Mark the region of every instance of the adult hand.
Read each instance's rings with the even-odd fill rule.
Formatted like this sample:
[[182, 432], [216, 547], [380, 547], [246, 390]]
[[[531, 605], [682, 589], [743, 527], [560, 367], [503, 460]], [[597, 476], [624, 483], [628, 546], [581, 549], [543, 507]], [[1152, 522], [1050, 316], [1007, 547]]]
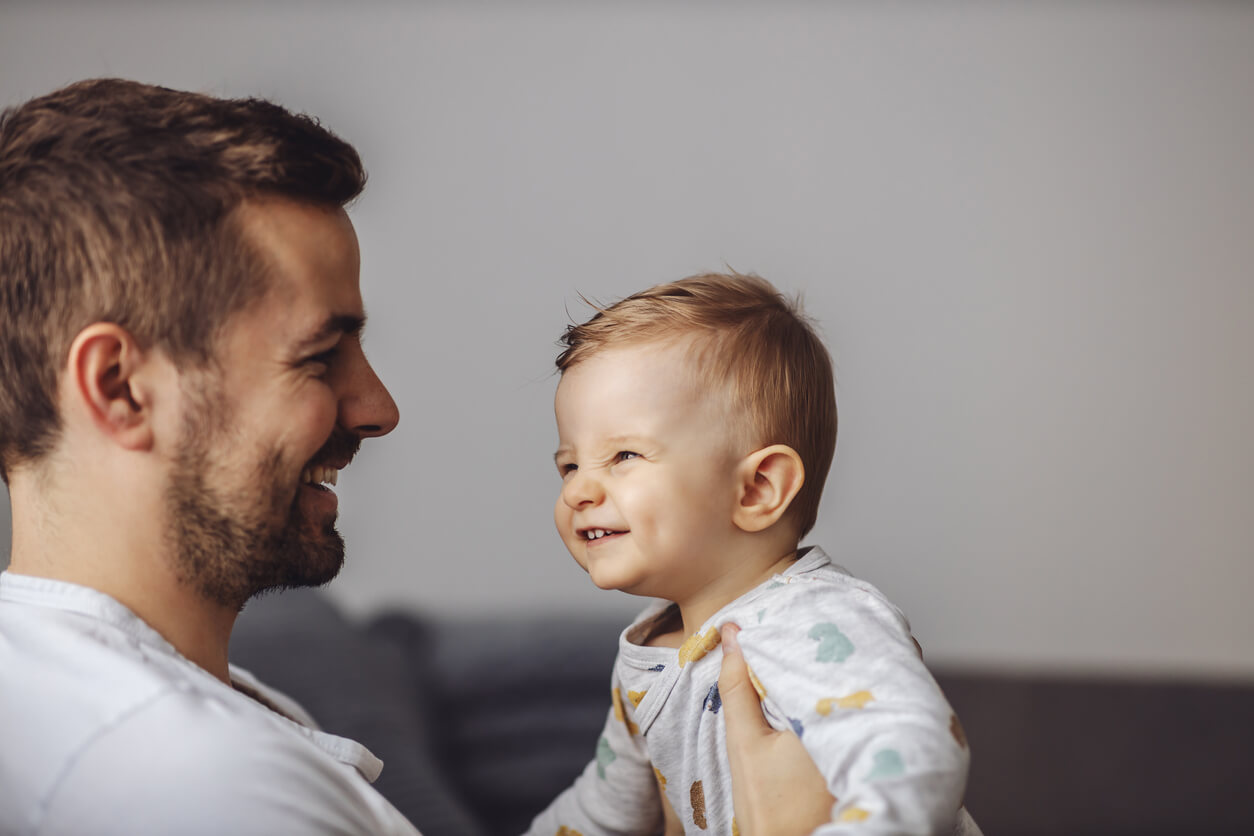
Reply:
[[733, 800], [738, 830], [741, 836], [804, 836], [831, 819], [834, 799], [818, 769], [795, 734], [773, 729], [766, 720], [737, 640], [738, 626], [726, 623], [721, 629], [723, 657], [719, 686], [726, 726], [726, 741], [732, 777]]

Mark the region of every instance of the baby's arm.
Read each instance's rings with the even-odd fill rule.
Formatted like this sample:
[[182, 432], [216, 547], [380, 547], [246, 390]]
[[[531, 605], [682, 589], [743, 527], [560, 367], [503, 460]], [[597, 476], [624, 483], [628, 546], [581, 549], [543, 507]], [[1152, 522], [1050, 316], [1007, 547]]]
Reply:
[[[555, 799], [546, 810], [536, 817], [527, 832], [527, 836], [629, 836], [662, 831], [663, 821], [657, 780], [646, 752], [643, 739], [624, 711], [621, 696], [615, 696], [593, 759], [571, 786]], [[620, 684], [616, 675], [612, 682], [612, 694], [620, 695]]]
[[761, 611], [761, 618], [741, 621], [740, 643], [759, 687], [768, 717], [774, 727], [794, 729], [820, 769], [834, 798], [831, 822], [814, 832], [826, 836], [841, 834], [929, 834], [950, 832], [965, 788], [969, 755], [955, 716], [920, 659], [903, 616], [874, 590], [854, 583], [801, 582], [792, 584]]

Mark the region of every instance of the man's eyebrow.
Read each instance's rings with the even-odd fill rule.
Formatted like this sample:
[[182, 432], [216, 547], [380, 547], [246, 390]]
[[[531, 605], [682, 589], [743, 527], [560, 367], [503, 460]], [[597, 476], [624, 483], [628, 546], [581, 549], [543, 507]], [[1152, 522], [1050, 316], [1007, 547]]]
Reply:
[[302, 340], [298, 346], [298, 352], [303, 352], [325, 342], [333, 336], [340, 335], [359, 335], [364, 328], [366, 320], [365, 315], [347, 314], [330, 315], [314, 333]]

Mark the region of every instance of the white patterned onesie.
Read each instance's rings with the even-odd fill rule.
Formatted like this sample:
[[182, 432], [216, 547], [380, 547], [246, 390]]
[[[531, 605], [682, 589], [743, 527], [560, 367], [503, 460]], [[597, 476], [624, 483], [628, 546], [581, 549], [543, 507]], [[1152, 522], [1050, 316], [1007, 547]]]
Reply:
[[771, 726], [795, 731], [820, 769], [835, 800], [831, 822], [815, 834], [949, 834], [954, 828], [967, 779], [968, 749], [958, 720], [922, 661], [904, 615], [876, 589], [833, 564], [819, 548], [811, 548], [789, 568], [721, 609], [678, 649], [635, 644], [671, 605], [663, 601], [650, 606], [622, 634], [612, 680], [612, 706], [594, 759], [570, 787], [536, 818], [528, 832], [537, 836], [657, 833], [661, 828], [660, 784], [687, 833], [735, 834], [722, 705], [717, 685], [721, 664], [718, 627], [731, 620], [740, 626], [739, 640]]

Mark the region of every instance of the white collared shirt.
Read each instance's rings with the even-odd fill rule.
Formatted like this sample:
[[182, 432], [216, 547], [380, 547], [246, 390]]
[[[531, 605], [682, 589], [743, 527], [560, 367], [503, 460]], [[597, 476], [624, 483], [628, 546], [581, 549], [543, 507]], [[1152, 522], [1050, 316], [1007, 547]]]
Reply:
[[233, 689], [181, 655], [153, 629], [112, 597], [81, 585], [0, 572], [0, 835], [45, 836], [63, 834], [417, 834], [415, 827], [370, 786], [383, 764], [360, 743], [317, 730], [313, 721], [293, 700], [261, 684], [247, 672], [231, 666]]

